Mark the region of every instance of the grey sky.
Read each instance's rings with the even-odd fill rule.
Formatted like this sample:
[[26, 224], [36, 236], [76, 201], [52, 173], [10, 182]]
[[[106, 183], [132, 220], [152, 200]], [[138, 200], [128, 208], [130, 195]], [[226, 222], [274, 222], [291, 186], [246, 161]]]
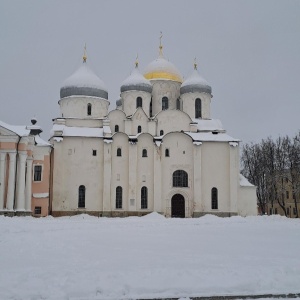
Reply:
[[0, 0], [0, 120], [12, 124], [29, 124], [31, 116], [36, 115], [38, 122], [44, 129], [43, 138], [48, 139], [53, 117], [59, 116], [59, 92], [62, 82], [77, 69], [81, 62], [84, 43], [87, 43], [89, 65], [105, 83], [109, 91], [110, 109], [115, 109], [115, 101], [119, 98], [121, 82], [129, 75], [134, 65], [135, 57], [138, 52], [141, 71], [158, 56], [159, 32], [163, 31], [164, 54], [181, 72], [185, 78], [192, 72], [194, 56], [197, 56], [199, 73], [211, 84], [214, 96], [212, 102], [212, 117], [220, 119], [230, 135], [246, 142], [257, 141], [268, 136], [294, 135], [300, 127], [299, 75], [300, 71], [300, 1], [123, 1], [9, 1]]

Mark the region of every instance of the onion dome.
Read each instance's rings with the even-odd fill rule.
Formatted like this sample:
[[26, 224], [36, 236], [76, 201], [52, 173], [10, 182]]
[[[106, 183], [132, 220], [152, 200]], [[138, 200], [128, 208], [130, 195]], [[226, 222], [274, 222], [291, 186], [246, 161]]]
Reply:
[[150, 63], [146, 68], [144, 73], [144, 77], [149, 80], [169, 80], [178, 82], [182, 83], [182, 77], [179, 71], [178, 70], [172, 63], [165, 59], [163, 55], [161, 42], [160, 41], [159, 52], [159, 57]]
[[181, 86], [180, 91], [181, 94], [198, 92], [202, 92], [210, 94], [212, 93], [212, 89], [208, 82], [203, 78], [199, 75], [197, 68], [197, 64], [195, 62], [194, 66], [194, 70], [192, 74], [183, 82]]
[[83, 59], [83, 63], [75, 73], [74, 73], [68, 78], [64, 81], [63, 85], [60, 90], [60, 97], [63, 98], [71, 96], [88, 96], [97, 97], [101, 98], [108, 99], [108, 93], [106, 88], [103, 82], [88, 66], [86, 62], [87, 57], [84, 53]]
[[139, 72], [138, 67], [138, 61], [136, 61], [135, 64], [135, 69], [132, 71], [130, 76], [124, 80], [121, 86], [121, 92], [129, 91], [134, 90], [143, 91], [151, 93], [152, 91], [152, 86], [149, 80], [145, 79], [145, 77]]

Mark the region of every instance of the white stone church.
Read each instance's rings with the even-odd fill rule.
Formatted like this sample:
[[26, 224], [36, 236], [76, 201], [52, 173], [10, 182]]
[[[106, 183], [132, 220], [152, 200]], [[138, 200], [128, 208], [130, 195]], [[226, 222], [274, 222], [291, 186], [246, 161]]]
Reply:
[[140, 216], [154, 211], [169, 217], [198, 217], [208, 213], [222, 216], [243, 215], [255, 215], [257, 212], [255, 187], [250, 184], [240, 175], [239, 158], [239, 140], [227, 135], [220, 121], [211, 118], [212, 89], [208, 82], [199, 75], [196, 63], [190, 76], [185, 81], [175, 66], [164, 58], [161, 45], [158, 57], [147, 66], [144, 72], [140, 73], [137, 62], [130, 76], [121, 85], [121, 98], [117, 102], [117, 108], [109, 112], [108, 92], [102, 80], [95, 75], [89, 66], [85, 54], [80, 68], [66, 80], [61, 88], [59, 102], [61, 115], [55, 119], [51, 133], [50, 142], [52, 146], [49, 211], [53, 216], [71, 215], [83, 212], [99, 216]]

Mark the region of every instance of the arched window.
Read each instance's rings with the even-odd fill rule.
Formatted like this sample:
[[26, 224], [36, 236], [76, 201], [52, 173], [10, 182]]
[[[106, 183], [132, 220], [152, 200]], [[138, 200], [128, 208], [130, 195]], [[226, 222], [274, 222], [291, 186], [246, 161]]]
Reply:
[[141, 209], [147, 209], [148, 207], [148, 192], [147, 187], [143, 186], [141, 189]]
[[188, 173], [183, 170], [178, 170], [173, 173], [173, 187], [188, 187]]
[[211, 193], [211, 205], [212, 209], [218, 209], [218, 192], [217, 188], [213, 187], [215, 188], [212, 188]]
[[143, 149], [142, 152], [142, 157], [147, 157], [147, 149]]
[[116, 189], [116, 209], [122, 209], [122, 187], [120, 186], [119, 185]]
[[119, 132], [119, 125], [115, 125], [115, 132]]
[[176, 109], [179, 110], [180, 110], [180, 99], [178, 98], [176, 102]]
[[168, 105], [168, 98], [167, 97], [163, 97], [162, 100], [162, 110], [167, 110], [169, 106]]
[[142, 131], [142, 127], [140, 126], [138, 126], [137, 131], [139, 133], [143, 132]]
[[160, 136], [164, 135], [164, 131], [162, 130], [160, 130]]
[[122, 153], [121, 148], [117, 148], [117, 156], [121, 157], [122, 155]]
[[78, 208], [85, 208], [85, 193], [86, 189], [84, 185], [80, 185], [82, 186], [79, 186], [78, 193]]
[[92, 111], [92, 105], [89, 103], [88, 102], [87, 109], [87, 115], [90, 116]]
[[136, 102], [136, 108], [141, 107], [142, 107], [142, 98], [141, 97], [137, 97]]
[[201, 99], [199, 98], [198, 97], [195, 101], [195, 118], [202, 118], [202, 108]]
[[152, 117], [152, 97], [150, 103], [150, 109], [149, 107], [150, 113], [150, 117]]
[[169, 149], [165, 149], [165, 157], [169, 157], [170, 156]]

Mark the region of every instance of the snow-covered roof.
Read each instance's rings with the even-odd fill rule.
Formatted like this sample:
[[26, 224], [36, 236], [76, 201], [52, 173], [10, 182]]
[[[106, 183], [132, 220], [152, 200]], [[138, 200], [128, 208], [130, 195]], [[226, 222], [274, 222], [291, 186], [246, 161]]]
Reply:
[[138, 90], [145, 91], [151, 93], [152, 91], [152, 86], [149, 80], [146, 79], [139, 71], [137, 67], [135, 67], [135, 68], [131, 73], [129, 77], [124, 80], [121, 86], [121, 92], [124, 92], [130, 90]]
[[[30, 130], [24, 125], [10, 125], [2, 121], [0, 121], [0, 126], [1, 126], [16, 134], [21, 137], [24, 137], [29, 136], [30, 132]], [[34, 135], [35, 142], [37, 146], [50, 146], [50, 144], [43, 140], [40, 136], [36, 135], [35, 137]], [[35, 126], [36, 128], [40, 128], [39, 126]]]
[[248, 180], [249, 179], [247, 179], [241, 174], [239, 174], [240, 186], [247, 186], [251, 187], [255, 186], [251, 184]]
[[200, 131], [225, 131], [220, 120], [218, 119], [192, 119], [194, 124], [195, 122], [197, 125], [197, 129]]
[[225, 133], [220, 133], [214, 134], [211, 132], [196, 132], [198, 133], [190, 132], [184, 132], [188, 135], [195, 141], [203, 141], [222, 142], [237, 142], [241, 141], [230, 136]]
[[196, 68], [194, 70], [190, 76], [182, 83], [180, 90], [181, 94], [187, 93], [190, 92], [205, 92], [211, 94], [212, 90], [210, 85], [204, 78], [200, 76]]
[[74, 95], [78, 95], [93, 96], [108, 99], [107, 90], [104, 83], [89, 67], [85, 61], [73, 74], [64, 81], [60, 92], [62, 98]]
[[156, 80], [154, 79], [163, 80], [171, 80], [179, 82], [182, 82], [182, 77], [180, 73], [176, 67], [170, 62], [167, 60], [161, 55], [158, 58], [153, 61], [145, 68], [144, 75], [146, 79], [151, 80]]
[[50, 133], [52, 137], [53, 136], [56, 136], [55, 132], [60, 132], [62, 133], [58, 135], [60, 136], [81, 137], [103, 137], [103, 128], [80, 127], [71, 127], [64, 125], [58, 124], [54, 124]]

